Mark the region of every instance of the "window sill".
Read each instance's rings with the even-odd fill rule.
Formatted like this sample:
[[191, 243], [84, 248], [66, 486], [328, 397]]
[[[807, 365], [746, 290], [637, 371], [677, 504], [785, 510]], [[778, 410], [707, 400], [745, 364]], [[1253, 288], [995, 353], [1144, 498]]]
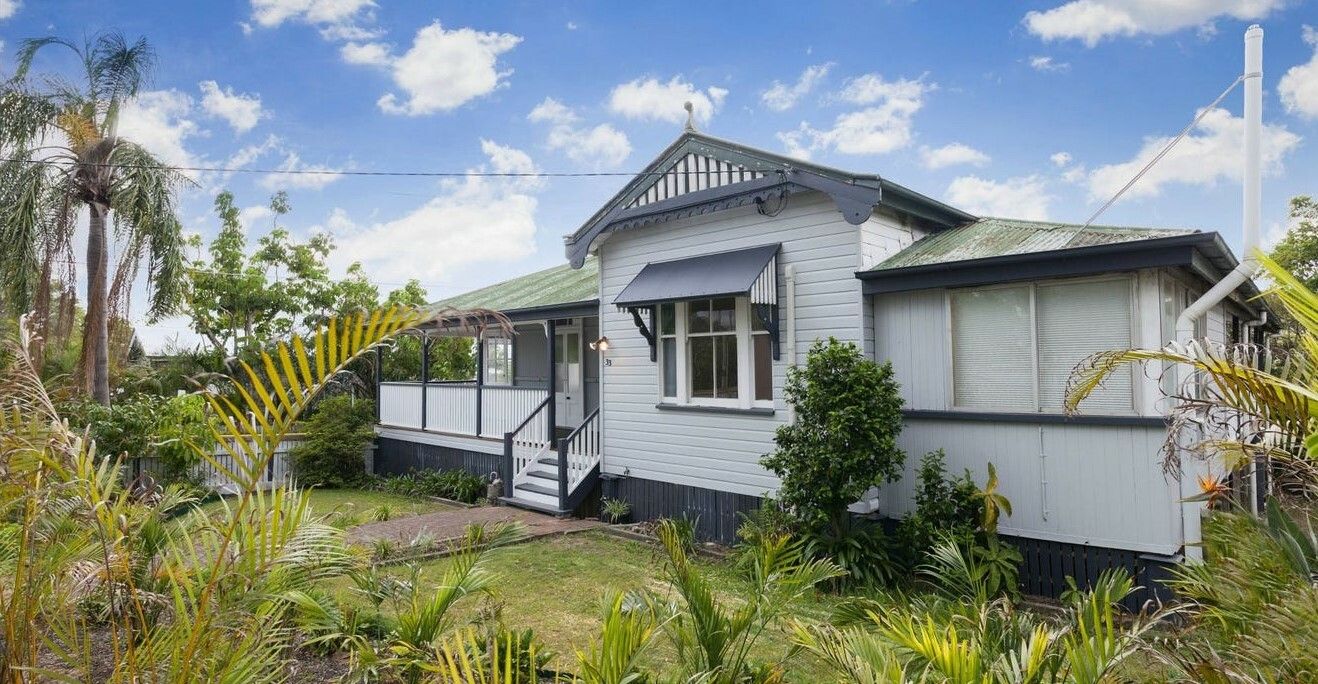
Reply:
[[722, 406], [712, 406], [693, 404], [657, 403], [654, 408], [665, 411], [718, 414], [727, 414], [749, 416], [771, 416], [775, 415], [775, 410], [771, 408], [758, 407], [746, 408]]

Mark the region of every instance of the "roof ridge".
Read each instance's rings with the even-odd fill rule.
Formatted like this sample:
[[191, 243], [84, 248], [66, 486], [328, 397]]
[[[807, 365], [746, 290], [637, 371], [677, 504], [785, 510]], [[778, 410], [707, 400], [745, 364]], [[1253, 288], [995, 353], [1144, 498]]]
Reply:
[[1038, 225], [1042, 226], [1080, 228], [1086, 230], [1123, 230], [1154, 231], [1203, 232], [1203, 229], [1186, 227], [1159, 227], [1134, 225], [1094, 224], [1087, 225], [1080, 223], [1073, 223], [1061, 221], [1026, 219], [1001, 216], [981, 216], [979, 222], [989, 220]]

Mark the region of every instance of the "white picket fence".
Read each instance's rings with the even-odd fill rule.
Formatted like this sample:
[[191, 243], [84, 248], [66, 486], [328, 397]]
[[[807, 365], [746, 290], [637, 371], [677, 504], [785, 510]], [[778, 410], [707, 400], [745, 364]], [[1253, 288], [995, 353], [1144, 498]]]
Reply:
[[[269, 489], [282, 485], [288, 481], [291, 471], [291, 462], [288, 456], [290, 450], [302, 441], [301, 435], [290, 435], [288, 439], [279, 443], [273, 457], [261, 473], [257, 485], [259, 489]], [[196, 467], [199, 478], [204, 487], [222, 494], [233, 494], [239, 492], [240, 486], [214, 463], [203, 459]], [[232, 472], [238, 472], [233, 456], [224, 448], [217, 446], [212, 452], [212, 456], [216, 462]], [[143, 474], [159, 474], [163, 469], [156, 458], [138, 459], [138, 467]], [[372, 471], [368, 462], [368, 472]]]

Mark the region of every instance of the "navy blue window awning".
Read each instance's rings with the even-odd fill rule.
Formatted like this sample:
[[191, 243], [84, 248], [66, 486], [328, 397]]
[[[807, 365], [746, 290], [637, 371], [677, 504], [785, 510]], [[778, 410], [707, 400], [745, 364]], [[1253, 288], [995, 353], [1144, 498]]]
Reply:
[[[654, 309], [658, 304], [732, 296], [744, 296], [749, 298], [753, 315], [757, 317], [771, 337], [773, 359], [779, 359], [777, 257], [781, 244], [770, 244], [746, 249], [709, 254], [688, 258], [647, 264], [612, 302], [619, 308], [631, 312], [636, 326], [650, 345], [652, 362], [656, 358], [655, 341], [653, 333]], [[644, 311], [651, 318], [648, 323], [641, 318]]]
[[613, 303], [623, 309], [672, 302], [728, 296], [751, 296], [755, 304], [776, 304], [776, 257], [781, 244], [772, 244], [747, 249], [723, 252], [682, 259], [647, 264], [616, 298]]

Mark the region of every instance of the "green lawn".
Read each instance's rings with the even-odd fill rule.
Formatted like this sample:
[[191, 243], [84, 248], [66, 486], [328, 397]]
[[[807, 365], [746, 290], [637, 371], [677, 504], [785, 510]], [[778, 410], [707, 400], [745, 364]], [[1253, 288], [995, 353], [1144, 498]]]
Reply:
[[[651, 589], [667, 596], [668, 590], [663, 578], [664, 558], [657, 547], [592, 531], [566, 536], [552, 537], [498, 549], [490, 553], [488, 567], [496, 576], [493, 601], [501, 603], [504, 622], [512, 629], [532, 628], [541, 642], [558, 654], [561, 665], [569, 669], [575, 664], [574, 649], [587, 647], [599, 634], [600, 599], [608, 590]], [[720, 599], [735, 605], [742, 581], [727, 561], [697, 560], [708, 573]], [[788, 635], [776, 626], [762, 636], [755, 656], [762, 661], [777, 660], [789, 649]], [[819, 665], [806, 655], [794, 656], [788, 681], [815, 682], [825, 679]], [[821, 596], [801, 604], [795, 614], [806, 619], [825, 619], [835, 598]], [[648, 667], [663, 671], [675, 655], [662, 634], [649, 654]], [[443, 559], [420, 564], [422, 583], [438, 584], [448, 561]], [[462, 621], [474, 619], [483, 606], [482, 599], [476, 597], [459, 604]], [[410, 571], [404, 566], [396, 566], [389, 571], [404, 575]]]
[[[422, 497], [414, 497], [378, 491], [355, 489], [311, 489], [310, 494], [310, 505], [314, 512], [325, 515], [339, 514], [355, 516], [362, 522], [371, 522], [368, 512], [383, 505], [390, 507], [391, 519], [452, 509], [450, 505]], [[203, 510], [216, 511], [222, 504], [218, 501], [212, 501], [203, 505]]]

